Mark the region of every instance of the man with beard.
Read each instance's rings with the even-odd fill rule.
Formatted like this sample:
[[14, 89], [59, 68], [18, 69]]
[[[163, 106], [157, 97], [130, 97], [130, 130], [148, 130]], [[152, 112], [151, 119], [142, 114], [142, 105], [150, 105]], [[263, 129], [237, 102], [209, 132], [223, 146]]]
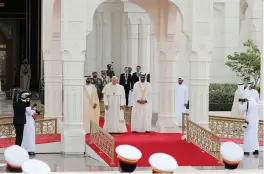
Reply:
[[106, 70], [107, 75], [111, 80], [114, 75], [115, 77], [115, 74], [112, 67], [112, 64], [108, 64], [107, 67], [107, 72]]
[[103, 87], [107, 84], [111, 82], [109, 75], [108, 77], [105, 70], [102, 70], [101, 73], [102, 81]]
[[152, 94], [152, 87], [150, 83], [146, 81], [146, 74], [141, 73], [140, 76], [140, 81], [135, 83], [134, 85], [133, 92], [134, 94], [133, 99], [134, 99], [132, 111], [131, 122], [131, 131], [136, 133], [139, 132], [144, 132], [148, 133], [151, 131], [152, 111], [152, 98], [151, 100]]
[[99, 100], [103, 99], [102, 98], [102, 93], [101, 95], [103, 87], [103, 83], [101, 79], [99, 77], [98, 79], [97, 72], [93, 72], [92, 75], [93, 77], [91, 83], [96, 87]]
[[23, 90], [29, 90], [30, 86], [31, 74], [31, 68], [29, 64], [28, 65], [28, 60], [26, 59], [24, 59], [22, 66], [21, 64], [20, 73], [20, 88]]
[[99, 124], [100, 112], [99, 101], [97, 93], [97, 90], [93, 84], [91, 84], [92, 77], [90, 76], [88, 76], [86, 80], [86, 84], [84, 87], [84, 105], [83, 109], [84, 113], [84, 124], [85, 134], [90, 133], [90, 120], [93, 120], [98, 126]]

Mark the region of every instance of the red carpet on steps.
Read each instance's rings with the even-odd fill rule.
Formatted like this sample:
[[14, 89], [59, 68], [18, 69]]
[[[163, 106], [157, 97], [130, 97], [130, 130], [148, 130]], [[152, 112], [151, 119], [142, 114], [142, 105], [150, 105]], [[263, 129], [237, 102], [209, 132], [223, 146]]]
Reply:
[[[115, 147], [121, 144], [127, 144], [132, 145], [136, 147], [142, 151], [142, 158], [138, 161], [138, 166], [144, 167], [149, 166], [148, 159], [150, 155], [154, 153], [161, 152], [169, 154], [175, 158], [180, 166], [216, 166], [223, 165], [210, 155], [205, 152], [202, 152], [200, 148], [190, 143], [187, 143], [181, 140], [182, 134], [180, 133], [169, 134], [152, 132], [150, 134], [144, 133], [137, 133], [137, 134], [129, 132], [125, 134], [112, 134], [115, 139]], [[116, 158], [116, 153], [115, 156], [115, 160], [114, 164], [111, 164], [111, 160], [103, 153], [98, 153], [101, 151], [94, 145], [90, 145], [93, 150], [111, 166], [117, 166], [118, 164]], [[100, 126], [104, 125], [103, 124], [103, 119], [100, 120]], [[87, 143], [88, 145], [89, 136], [87, 139]], [[130, 128], [128, 125], [128, 131]]]

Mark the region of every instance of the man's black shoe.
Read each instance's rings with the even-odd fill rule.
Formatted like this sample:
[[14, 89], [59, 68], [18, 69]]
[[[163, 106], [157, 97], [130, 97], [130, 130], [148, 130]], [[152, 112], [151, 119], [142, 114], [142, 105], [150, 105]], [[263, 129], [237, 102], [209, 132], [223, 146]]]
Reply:
[[245, 157], [246, 156], [249, 156], [251, 154], [248, 152], [244, 152]]
[[253, 155], [259, 155], [259, 151], [257, 150], [256, 149], [253, 153]]
[[33, 152], [29, 152], [27, 153], [31, 156], [35, 156], [35, 153]]
[[150, 131], [146, 131], [146, 133], [150, 133]]
[[135, 131], [134, 131], [131, 133], [139, 133]]

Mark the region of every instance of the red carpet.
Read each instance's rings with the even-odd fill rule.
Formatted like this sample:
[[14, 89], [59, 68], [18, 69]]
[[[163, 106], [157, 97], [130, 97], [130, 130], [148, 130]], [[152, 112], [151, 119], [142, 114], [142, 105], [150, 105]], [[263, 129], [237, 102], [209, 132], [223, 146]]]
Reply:
[[[36, 138], [36, 144], [42, 144], [56, 142], [60, 142], [61, 138], [60, 133], [58, 136], [57, 134], [57, 139], [55, 139], [54, 135], [37, 135]], [[15, 138], [0, 138], [0, 148], [5, 148], [15, 144]]]
[[[170, 134], [152, 132], [151, 134], [141, 133], [136, 134], [130, 132], [125, 134], [113, 134], [115, 141], [115, 147], [121, 144], [127, 144], [132, 145], [136, 147], [141, 150], [143, 155], [138, 164], [138, 166], [144, 167], [149, 166], [148, 159], [150, 155], [154, 153], [161, 152], [169, 154], [173, 156], [177, 161], [180, 166], [218, 166], [223, 164], [217, 162], [218, 161], [207, 153], [201, 151], [201, 149], [191, 143], [187, 143], [181, 140], [182, 134], [180, 133]], [[103, 153], [98, 153], [101, 151], [94, 145], [90, 145], [93, 150], [111, 166], [117, 166], [118, 164], [116, 158], [116, 153], [115, 156], [115, 160], [114, 164], [110, 164], [111, 160]], [[104, 125], [103, 124], [103, 120], [100, 120], [100, 126]], [[87, 145], [88, 143], [89, 137], [87, 137]], [[130, 128], [128, 125], [128, 131]]]

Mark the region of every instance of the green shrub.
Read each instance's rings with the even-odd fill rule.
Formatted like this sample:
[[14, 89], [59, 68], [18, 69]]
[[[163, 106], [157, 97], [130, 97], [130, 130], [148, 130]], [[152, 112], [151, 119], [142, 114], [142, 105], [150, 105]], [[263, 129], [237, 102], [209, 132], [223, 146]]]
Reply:
[[210, 84], [209, 89], [209, 104], [232, 104], [233, 102], [234, 95], [237, 88], [237, 85], [233, 84]]

